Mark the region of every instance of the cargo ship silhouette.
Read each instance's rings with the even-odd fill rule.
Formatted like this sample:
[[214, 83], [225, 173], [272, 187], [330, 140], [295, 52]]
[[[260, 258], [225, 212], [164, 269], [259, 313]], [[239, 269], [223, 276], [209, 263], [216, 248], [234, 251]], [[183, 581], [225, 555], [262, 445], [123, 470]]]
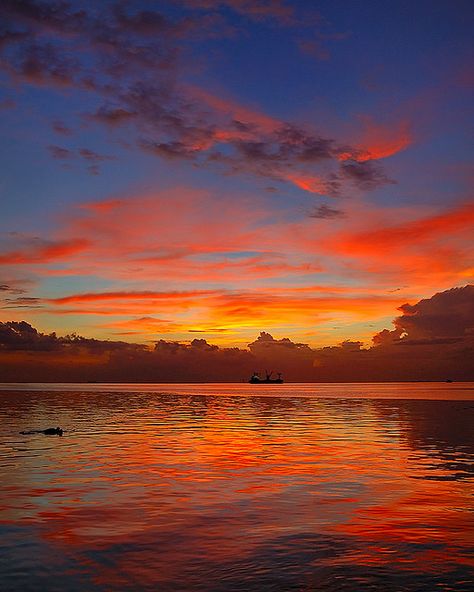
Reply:
[[284, 382], [281, 373], [277, 373], [277, 378], [271, 378], [273, 371], [269, 372], [265, 371], [266, 376], [265, 379], [261, 378], [260, 377], [258, 372], [254, 371], [253, 375], [251, 377], [248, 382], [252, 384], [280, 384]]

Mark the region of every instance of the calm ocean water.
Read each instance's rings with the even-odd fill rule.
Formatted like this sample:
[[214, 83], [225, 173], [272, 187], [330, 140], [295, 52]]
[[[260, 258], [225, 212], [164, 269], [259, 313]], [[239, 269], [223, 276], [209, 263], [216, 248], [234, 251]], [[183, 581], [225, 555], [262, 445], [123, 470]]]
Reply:
[[[473, 517], [474, 437], [474, 383], [436, 384], [405, 384], [257, 385], [0, 385], [0, 590], [5, 591], [256, 591], [421, 591], [474, 590]], [[59, 425], [66, 429], [64, 436], [20, 435], [20, 431]]]

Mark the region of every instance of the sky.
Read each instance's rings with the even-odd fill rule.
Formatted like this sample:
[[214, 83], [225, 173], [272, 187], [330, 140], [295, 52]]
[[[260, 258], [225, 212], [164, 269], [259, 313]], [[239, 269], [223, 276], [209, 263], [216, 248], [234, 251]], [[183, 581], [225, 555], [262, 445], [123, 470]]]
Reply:
[[[156, 351], [157, 343], [214, 344], [225, 351], [271, 340], [317, 350], [338, 347], [368, 351], [391, 341], [469, 339], [474, 334], [473, 291], [461, 289], [473, 283], [472, 115], [473, 7], [469, 1], [381, 1], [375, 2], [254, 0], [82, 1], [3, 0], [0, 9], [0, 120], [1, 124], [0, 309], [5, 351], [11, 349], [12, 332], [24, 343], [25, 322], [38, 336], [77, 334], [89, 340], [127, 343]], [[422, 316], [415, 328], [409, 323], [410, 310]], [[457, 330], [455, 336], [446, 324], [446, 313]], [[449, 312], [436, 309], [441, 300]]]

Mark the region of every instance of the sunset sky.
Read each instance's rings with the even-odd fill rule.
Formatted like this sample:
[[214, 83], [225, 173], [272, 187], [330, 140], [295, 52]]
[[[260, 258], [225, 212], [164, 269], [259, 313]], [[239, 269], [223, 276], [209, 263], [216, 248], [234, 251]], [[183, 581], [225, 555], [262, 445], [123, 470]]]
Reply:
[[473, 283], [474, 202], [472, 195], [472, 2], [430, 0], [373, 2], [270, 0], [66, 1], [2, 0], [0, 8], [0, 116], [1, 120], [0, 321], [26, 321], [41, 331], [153, 345], [158, 339], [188, 343], [197, 338], [222, 347], [246, 347], [262, 331], [316, 348], [357, 340], [368, 346], [382, 329], [393, 330], [392, 319], [411, 315], [409, 307], [440, 292]]

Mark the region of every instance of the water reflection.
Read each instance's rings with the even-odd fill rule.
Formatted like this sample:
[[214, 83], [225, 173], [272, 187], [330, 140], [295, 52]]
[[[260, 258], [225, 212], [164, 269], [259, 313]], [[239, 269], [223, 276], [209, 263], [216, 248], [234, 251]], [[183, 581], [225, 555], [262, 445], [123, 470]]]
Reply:
[[[70, 394], [59, 392], [7, 392], [0, 395], [0, 576], [7, 590], [260, 590], [470, 590], [474, 579], [472, 552], [472, 475], [474, 460], [473, 401], [441, 401], [318, 399], [288, 395], [282, 398], [201, 395], [195, 386], [185, 395], [150, 393], [90, 392]], [[19, 434], [22, 430], [42, 428], [60, 424], [66, 431], [62, 438]]]
[[471, 402], [437, 400], [429, 402], [416, 400], [405, 400], [402, 405], [381, 400], [373, 402], [375, 408], [380, 415], [381, 420], [388, 421], [394, 418], [402, 426], [401, 431], [403, 437], [414, 452], [413, 459], [418, 459], [417, 472], [420, 473], [420, 464], [424, 463], [427, 472], [422, 476], [417, 473], [416, 478], [440, 480], [458, 480], [474, 476], [474, 467], [472, 460], [474, 453], [474, 435], [472, 411], [473, 406]]

